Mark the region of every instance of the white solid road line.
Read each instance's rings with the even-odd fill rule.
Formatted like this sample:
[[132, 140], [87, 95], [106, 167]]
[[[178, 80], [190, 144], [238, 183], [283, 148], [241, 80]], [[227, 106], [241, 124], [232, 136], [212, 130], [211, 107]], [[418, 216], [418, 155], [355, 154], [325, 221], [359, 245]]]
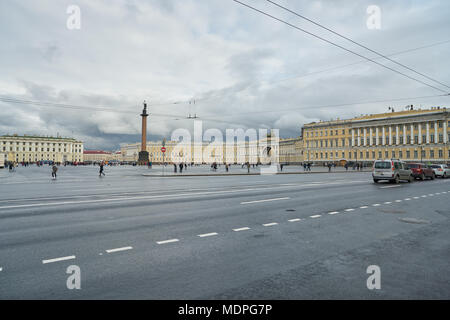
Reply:
[[134, 248], [130, 246], [129, 247], [125, 247], [112, 249], [106, 250], [107, 253], [112, 253], [124, 251], [131, 250]]
[[268, 227], [278, 225], [278, 223], [275, 222], [271, 223], [263, 224], [264, 227]]
[[171, 240], [158, 241], [157, 244], [165, 244], [177, 242], [180, 240], [178, 239], [169, 239]]
[[401, 185], [396, 185], [392, 186], [388, 186], [380, 187], [380, 189], [388, 188], [392, 188], [401, 187]]
[[279, 201], [283, 200], [287, 200], [291, 199], [288, 197], [284, 197], [286, 198], [278, 198], [270, 199], [258, 200], [245, 202], [241, 202], [241, 205], [251, 204], [264, 202]]
[[201, 234], [197, 236], [202, 238], [206, 237], [209, 237], [218, 235], [218, 233], [208, 233], [206, 234]]
[[251, 229], [248, 227], [243, 227], [241, 228], [233, 229], [233, 231], [237, 232], [249, 230]]
[[302, 220], [298, 218], [289, 220], [287, 221], [291, 222], [297, 222]]
[[322, 216], [320, 215], [314, 215], [312, 216], [309, 217], [315, 219], [317, 218], [320, 218]]
[[334, 215], [340, 213], [338, 211], [335, 211], [327, 213], [330, 215]]
[[76, 256], [72, 255], [74, 256], [69, 256], [57, 258], [45, 260], [42, 260], [42, 263], [45, 264], [51, 263], [64, 261], [76, 259]]

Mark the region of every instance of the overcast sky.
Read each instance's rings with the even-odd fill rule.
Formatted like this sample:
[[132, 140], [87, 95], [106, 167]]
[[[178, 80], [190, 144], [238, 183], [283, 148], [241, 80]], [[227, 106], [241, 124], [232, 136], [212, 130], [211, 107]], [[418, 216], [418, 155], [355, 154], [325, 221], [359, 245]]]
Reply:
[[[84, 140], [86, 149], [118, 149], [120, 144], [139, 141], [140, 119], [143, 99], [150, 103], [149, 138], [155, 140], [170, 136], [175, 128], [192, 128], [192, 120], [183, 119], [190, 113], [205, 119], [204, 128], [277, 128], [282, 137], [298, 137], [302, 125], [313, 121], [352, 117], [364, 114], [387, 111], [389, 105], [401, 110], [410, 103], [418, 107], [448, 106], [450, 97], [436, 97], [364, 104], [360, 102], [438, 95], [442, 92], [401, 76], [308, 35], [253, 11], [230, 0], [32, 0], [1, 0], [0, 5], [0, 97], [109, 109], [105, 111], [90, 109], [56, 108], [0, 102], [0, 135], [10, 133], [72, 136]], [[392, 58], [450, 86], [450, 0], [409, 1], [275, 0], [280, 3], [383, 54], [395, 54]], [[374, 55], [262, 0], [241, 0], [249, 4], [307, 30], [369, 57]], [[77, 5], [81, 10], [81, 29], [67, 29], [67, 7]], [[368, 29], [368, 5], [377, 5], [381, 10], [381, 29]], [[384, 60], [376, 60], [443, 89], [444, 87], [412, 73]], [[336, 104], [345, 106], [323, 107]]]

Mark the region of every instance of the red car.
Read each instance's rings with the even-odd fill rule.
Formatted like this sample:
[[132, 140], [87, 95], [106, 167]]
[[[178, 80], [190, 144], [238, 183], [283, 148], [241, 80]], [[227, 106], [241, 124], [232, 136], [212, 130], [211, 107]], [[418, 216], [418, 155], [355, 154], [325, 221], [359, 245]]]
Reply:
[[411, 169], [413, 178], [419, 178], [420, 180], [424, 180], [427, 178], [433, 180], [435, 179], [435, 175], [434, 171], [431, 167], [421, 163], [409, 163], [408, 166]]

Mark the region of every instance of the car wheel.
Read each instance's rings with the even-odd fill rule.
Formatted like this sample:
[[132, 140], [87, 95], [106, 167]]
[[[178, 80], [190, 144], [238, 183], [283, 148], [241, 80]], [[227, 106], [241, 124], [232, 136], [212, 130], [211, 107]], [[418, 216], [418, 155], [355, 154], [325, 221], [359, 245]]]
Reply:
[[411, 183], [413, 182], [414, 178], [411, 176], [409, 176], [408, 182]]
[[431, 180], [434, 180], [435, 178], [435, 174], [433, 173], [431, 177]]
[[379, 180], [377, 179], [373, 179], [374, 183], [378, 183]]
[[444, 179], [448, 178], [447, 177], [446, 172], [445, 172], [442, 177]]
[[399, 176], [397, 175], [394, 180], [394, 183], [397, 184], [399, 183]]

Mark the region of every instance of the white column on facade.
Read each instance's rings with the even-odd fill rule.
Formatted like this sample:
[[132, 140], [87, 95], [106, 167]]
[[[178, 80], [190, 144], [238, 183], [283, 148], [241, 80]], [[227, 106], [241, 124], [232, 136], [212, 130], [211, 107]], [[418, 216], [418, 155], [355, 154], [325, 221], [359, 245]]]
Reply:
[[357, 130], [357, 143], [358, 141], [357, 145], [360, 146], [361, 146], [361, 139], [360, 141], [361, 135], [361, 130], [359, 127]]
[[373, 138], [373, 131], [372, 126], [369, 130], [369, 146], [372, 146]]
[[355, 146], [355, 133], [353, 128], [352, 131], [352, 146]]
[[443, 124], [443, 135], [444, 143], [445, 143], [449, 142], [446, 140], [448, 140], [447, 129], [447, 120], [445, 120]]
[[392, 136], [392, 127], [390, 124], [389, 129], [389, 145], [393, 145]]
[[378, 147], [379, 143], [379, 129], [380, 128], [376, 127], [376, 144]]
[[407, 144], [407, 134], [406, 125], [403, 125], [403, 143], [404, 145]]
[[430, 126], [428, 121], [426, 124], [426, 143], [429, 144], [430, 142]]
[[364, 141], [363, 145], [366, 146], [367, 144], [367, 130], [368, 129], [364, 128], [364, 132], [363, 137], [364, 135]]
[[435, 143], [438, 143], [438, 123], [439, 122], [435, 121]]
[[410, 136], [411, 140], [411, 144], [414, 144], [414, 126], [412, 123], [410, 128], [411, 130]]
[[396, 125], [396, 145], [399, 145], [400, 143], [399, 127], [400, 126]]
[[418, 138], [419, 144], [422, 144], [422, 129], [421, 131], [422, 127], [421, 129], [422, 126], [420, 122], [418, 125]]
[[382, 130], [382, 145], [385, 145], [386, 143], [385, 127], [383, 125]]

